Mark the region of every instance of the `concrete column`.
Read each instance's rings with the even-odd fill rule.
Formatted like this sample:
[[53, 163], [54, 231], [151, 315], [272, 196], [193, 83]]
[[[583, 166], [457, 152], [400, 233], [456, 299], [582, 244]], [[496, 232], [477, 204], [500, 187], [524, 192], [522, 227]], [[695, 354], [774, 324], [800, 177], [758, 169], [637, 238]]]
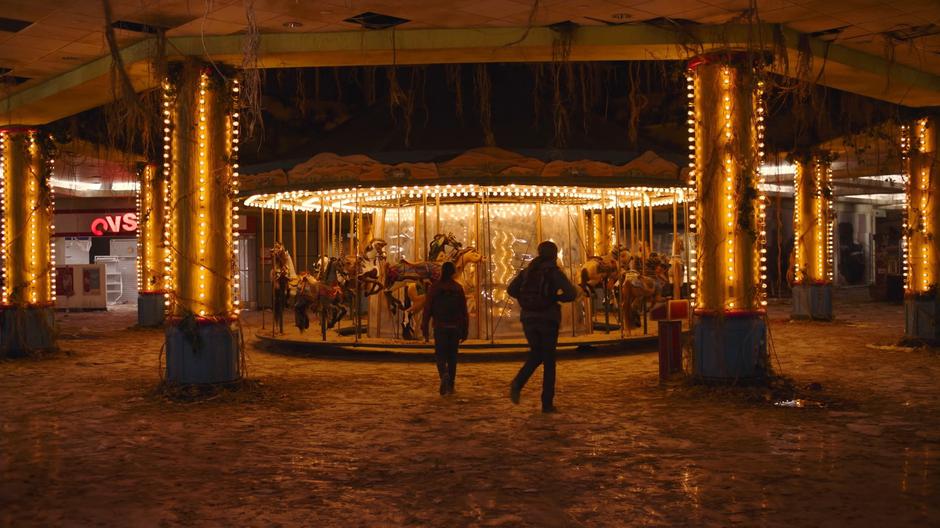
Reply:
[[166, 270], [166, 247], [164, 243], [166, 220], [165, 212], [168, 188], [164, 173], [154, 164], [141, 164], [138, 168], [138, 187], [137, 200], [138, 222], [138, 326], [158, 326], [163, 324], [165, 312], [164, 300], [165, 290], [164, 286]]
[[52, 142], [46, 135], [35, 129], [9, 127], [0, 130], [0, 195], [2, 199], [2, 219], [0, 223], [0, 258], [2, 262], [0, 305], [0, 356], [21, 357], [30, 353], [56, 350], [54, 311], [55, 299], [55, 270], [53, 238], [54, 196], [50, 180], [54, 163]]
[[794, 179], [794, 248], [795, 262], [792, 311], [791, 317], [795, 319], [806, 319], [829, 320], [833, 319], [832, 298], [833, 268], [833, 226], [834, 218], [831, 162], [827, 154], [816, 153], [811, 155], [799, 155], [795, 161], [796, 171]]
[[240, 343], [237, 295], [238, 279], [235, 273], [234, 213], [232, 201], [237, 191], [238, 115], [236, 108], [239, 87], [236, 81], [223, 80], [214, 70], [187, 63], [179, 71], [175, 81], [164, 83], [163, 114], [165, 127], [164, 174], [169, 184], [167, 210], [167, 281], [166, 377], [168, 382], [185, 384], [230, 382], [241, 378]]
[[940, 276], [940, 209], [936, 202], [940, 199], [940, 168], [938, 164], [938, 122], [936, 118], [925, 118], [917, 121], [913, 127], [902, 126], [902, 149], [908, 178], [907, 197], [907, 214], [903, 240], [905, 261], [905, 299], [906, 315], [905, 338], [933, 343], [940, 342], [940, 324], [938, 318], [937, 281]]
[[766, 327], [764, 320], [766, 301], [766, 271], [764, 217], [766, 202], [760, 191], [763, 132], [762, 82], [758, 79], [747, 55], [722, 53], [699, 57], [690, 63], [687, 77], [689, 88], [690, 176], [695, 189], [695, 202], [691, 208], [690, 224], [695, 226], [696, 246], [690, 271], [695, 274], [692, 301], [695, 309], [693, 371], [697, 377], [716, 380], [735, 380], [761, 377], [767, 374]]

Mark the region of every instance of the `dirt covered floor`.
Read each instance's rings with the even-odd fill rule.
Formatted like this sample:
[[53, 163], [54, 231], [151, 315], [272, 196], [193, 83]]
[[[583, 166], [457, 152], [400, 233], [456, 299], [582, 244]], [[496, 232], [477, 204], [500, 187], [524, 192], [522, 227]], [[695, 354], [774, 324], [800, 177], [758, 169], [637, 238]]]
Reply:
[[840, 292], [836, 323], [787, 322], [787, 306], [773, 307], [771, 318], [778, 370], [792, 379], [803, 408], [773, 405], [791, 396], [787, 390], [729, 390], [658, 383], [656, 354], [565, 360], [559, 365], [558, 415], [538, 413], [538, 378], [523, 393], [522, 405], [512, 406], [505, 392], [518, 363], [473, 363], [460, 366], [455, 397], [438, 397], [435, 367], [421, 362], [358, 362], [285, 356], [250, 348], [250, 389], [193, 402], [173, 401], [156, 392], [161, 332], [125, 329], [134, 323], [134, 312], [60, 315], [63, 354], [47, 359], [0, 362], [0, 526], [537, 526], [923, 526], [940, 524], [940, 356], [936, 350], [893, 348], [903, 328], [903, 307], [863, 302], [864, 295]]

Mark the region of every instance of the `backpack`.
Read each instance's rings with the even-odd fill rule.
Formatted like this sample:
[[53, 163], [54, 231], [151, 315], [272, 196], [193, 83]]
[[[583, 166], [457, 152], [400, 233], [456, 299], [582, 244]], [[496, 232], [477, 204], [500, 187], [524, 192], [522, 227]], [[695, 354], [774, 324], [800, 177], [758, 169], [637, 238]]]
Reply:
[[518, 300], [519, 304], [524, 310], [531, 311], [543, 311], [556, 305], [556, 293], [553, 285], [552, 274], [554, 269], [550, 266], [546, 266], [538, 268], [526, 270], [520, 288]]
[[454, 289], [447, 288], [439, 290], [436, 294], [432, 307], [431, 317], [439, 324], [444, 324], [457, 323], [461, 317], [465, 300], [464, 296]]

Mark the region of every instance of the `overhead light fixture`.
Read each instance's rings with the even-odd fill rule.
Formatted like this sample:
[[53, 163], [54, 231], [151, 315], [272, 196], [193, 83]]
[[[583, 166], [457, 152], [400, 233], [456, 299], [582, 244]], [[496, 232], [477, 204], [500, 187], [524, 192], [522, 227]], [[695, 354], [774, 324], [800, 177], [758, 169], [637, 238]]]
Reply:
[[410, 20], [388, 15], [371, 12], [366, 12], [344, 20], [344, 22], [361, 25], [364, 29], [386, 29], [400, 25], [410, 21]]
[[51, 178], [50, 181], [53, 187], [56, 188], [67, 189], [77, 191], [97, 191], [102, 189], [102, 183], [85, 182], [76, 180], [64, 180], [57, 178]]
[[284, 23], [283, 22], [283, 26], [289, 29], [294, 29], [299, 28], [303, 26], [303, 23], [302, 23], [298, 21], [288, 21]]
[[631, 15], [627, 13], [619, 12], [621, 13], [615, 13], [610, 16], [615, 20], [625, 20], [633, 17]]

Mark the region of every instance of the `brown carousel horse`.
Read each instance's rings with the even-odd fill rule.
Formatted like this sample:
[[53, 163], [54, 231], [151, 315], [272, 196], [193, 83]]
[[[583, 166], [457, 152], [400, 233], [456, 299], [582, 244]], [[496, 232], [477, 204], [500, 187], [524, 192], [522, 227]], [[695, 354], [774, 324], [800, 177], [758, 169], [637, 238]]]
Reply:
[[[590, 256], [581, 268], [579, 285], [587, 296], [593, 297], [596, 288], [601, 287], [606, 289], [612, 286], [616, 282], [619, 270], [625, 267], [630, 258], [629, 251], [618, 244], [612, 248], [609, 254], [601, 256]], [[621, 263], [618, 267], [618, 258]]]
[[[406, 300], [403, 305], [404, 311], [403, 324], [404, 328], [403, 335], [406, 339], [414, 338], [413, 321], [421, 315], [426, 303], [426, 291], [431, 282], [410, 282], [405, 285]], [[475, 264], [482, 261], [482, 256], [474, 246], [457, 250], [452, 255], [456, 270], [455, 277], [462, 277], [464, 270], [468, 264]], [[467, 285], [463, 284], [464, 290], [468, 292]]]
[[345, 315], [348, 311], [345, 301], [343, 283], [345, 279], [339, 269], [336, 258], [322, 257], [316, 265], [314, 274], [302, 273], [296, 281], [295, 302], [295, 313], [296, 323], [301, 333], [309, 327], [308, 311], [320, 317], [322, 338], [326, 340], [326, 330], [335, 326]]
[[668, 285], [670, 280], [667, 271], [669, 267], [668, 262], [659, 258], [656, 254], [652, 253], [646, 264], [646, 269], [653, 272], [649, 275], [642, 275], [636, 269], [636, 259], [631, 259], [628, 269], [622, 276], [620, 280], [620, 303], [621, 319], [626, 325], [627, 329], [631, 328], [635, 315], [649, 311], [656, 305], [666, 300], [662, 292], [664, 287]]
[[[429, 284], [439, 279], [443, 262], [431, 261], [412, 263], [403, 259], [398, 264], [392, 265], [386, 264], [385, 275], [385, 287], [384, 292], [389, 303], [390, 308], [394, 314], [399, 308], [403, 308], [402, 303], [395, 298], [393, 293], [399, 289], [415, 283]], [[475, 247], [470, 247], [455, 251], [453, 261], [459, 274], [468, 263], [481, 261], [483, 257]]]

